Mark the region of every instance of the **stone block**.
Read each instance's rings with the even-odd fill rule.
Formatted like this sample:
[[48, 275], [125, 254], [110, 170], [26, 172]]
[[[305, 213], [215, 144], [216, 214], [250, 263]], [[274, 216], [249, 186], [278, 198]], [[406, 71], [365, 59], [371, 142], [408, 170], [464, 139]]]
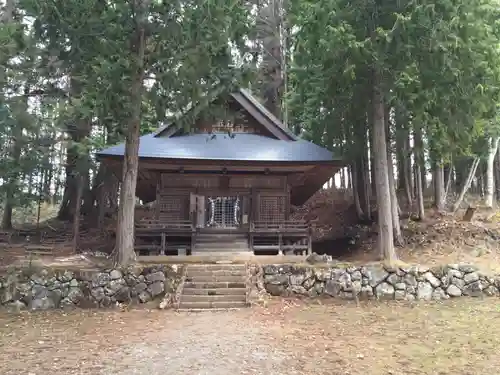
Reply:
[[153, 298], [163, 293], [164, 291], [164, 285], [163, 281], [157, 281], [148, 286], [148, 291], [151, 295]]
[[390, 300], [394, 299], [394, 295], [395, 291], [394, 286], [390, 284], [387, 282], [382, 282], [375, 287], [375, 296], [379, 299], [385, 299]]
[[423, 300], [428, 301], [432, 299], [433, 291], [434, 291], [432, 285], [428, 282], [419, 282], [417, 286], [417, 299], [419, 300]]
[[465, 274], [463, 279], [466, 284], [472, 283], [478, 281], [480, 278], [478, 273], [476, 272], [470, 272], [472, 273], [467, 273]]
[[165, 282], [165, 275], [163, 272], [159, 271], [153, 273], [151, 273], [145, 276], [147, 283]]
[[121, 271], [116, 269], [115, 269], [110, 272], [110, 279], [113, 280], [121, 279], [123, 276]]
[[383, 282], [389, 275], [382, 265], [370, 265], [366, 267], [366, 268], [368, 275], [369, 281], [369, 285], [373, 287], [374, 287]]
[[387, 282], [394, 286], [395, 285], [401, 282], [401, 277], [399, 276], [395, 273], [391, 273], [387, 278]]
[[440, 286], [441, 284], [440, 280], [431, 272], [426, 272], [424, 275], [424, 279], [429, 282], [432, 286], [434, 288], [436, 288]]

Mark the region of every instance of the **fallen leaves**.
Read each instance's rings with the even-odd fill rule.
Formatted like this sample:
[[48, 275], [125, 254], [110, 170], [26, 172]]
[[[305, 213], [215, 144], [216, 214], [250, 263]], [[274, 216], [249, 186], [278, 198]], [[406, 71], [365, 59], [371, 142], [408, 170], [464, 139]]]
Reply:
[[357, 215], [349, 191], [332, 188], [330, 189], [322, 189], [315, 194], [302, 206], [298, 207], [294, 207], [292, 211], [291, 220], [305, 220], [313, 223], [313, 240], [320, 240], [326, 238], [332, 239], [344, 237], [347, 231], [358, 223]]

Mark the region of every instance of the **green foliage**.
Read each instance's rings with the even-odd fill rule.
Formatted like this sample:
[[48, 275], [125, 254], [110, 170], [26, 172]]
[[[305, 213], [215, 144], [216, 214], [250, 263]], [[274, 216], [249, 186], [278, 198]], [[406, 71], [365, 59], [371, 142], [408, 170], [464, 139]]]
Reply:
[[[123, 140], [126, 126], [131, 115], [134, 94], [131, 89], [138, 63], [131, 52], [138, 44], [136, 29], [136, 0], [122, 0], [111, 3], [99, 0], [65, 1], [22, 0], [17, 3], [12, 19], [0, 25], [0, 140], [6, 147], [1, 150], [0, 173], [0, 187], [15, 207], [24, 198], [39, 194], [41, 188], [58, 189], [65, 185], [63, 179], [75, 174], [95, 174], [98, 166], [91, 154], [107, 144], [113, 144]], [[144, 87], [142, 98], [141, 133], [145, 134], [161, 126], [168, 116], [177, 113], [190, 103], [198, 101], [216, 85], [229, 91], [236, 83], [248, 81], [252, 64], [246, 43], [247, 38], [254, 21], [247, 6], [236, 0], [183, 0], [161, 1], [148, 1], [145, 32]]]
[[417, 122], [424, 126], [425, 134], [431, 141], [434, 154], [443, 159], [452, 153], [465, 154], [478, 152], [476, 145], [487, 134], [494, 132], [499, 90], [499, 8], [494, 2], [484, 0], [462, 1], [383, 1], [297, 1], [292, 1], [290, 16], [296, 26], [294, 57], [290, 80], [294, 88], [289, 100], [294, 120], [302, 124], [314, 141], [322, 143], [326, 141], [338, 147], [354, 126], [359, 126], [359, 112], [366, 112], [370, 91], [369, 72], [376, 67], [382, 71], [387, 102], [401, 108], [410, 124]]

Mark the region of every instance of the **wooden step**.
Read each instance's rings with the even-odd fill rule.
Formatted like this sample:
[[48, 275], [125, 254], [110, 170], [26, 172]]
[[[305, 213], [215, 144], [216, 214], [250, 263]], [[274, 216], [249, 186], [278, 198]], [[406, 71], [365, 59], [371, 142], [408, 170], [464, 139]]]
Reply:
[[209, 289], [189, 288], [183, 288], [182, 295], [246, 295], [246, 288], [217, 288]]
[[180, 303], [187, 302], [203, 302], [207, 303], [216, 302], [246, 302], [246, 295], [185, 295], [183, 294], [180, 299]]
[[204, 248], [200, 248], [196, 247], [193, 251], [192, 253], [194, 254], [207, 255], [229, 255], [233, 254], [235, 255], [245, 253], [251, 253], [250, 249], [244, 248], [238, 248], [240, 249], [230, 248], [226, 249], [222, 248], [209, 248], [211, 249]]
[[232, 246], [225, 247], [221, 246], [213, 247], [209, 246], [209, 247], [197, 245], [192, 249], [196, 252], [211, 253], [209, 252], [215, 253], [219, 252], [224, 253], [232, 253], [245, 252], [249, 252], [250, 248], [247, 246], [242, 246], [238, 247]]
[[240, 241], [243, 242], [248, 241], [248, 240], [247, 236], [224, 236], [220, 235], [216, 236], [200, 235], [196, 235], [196, 239], [197, 241], [210, 242], [236, 242]]
[[246, 257], [253, 256], [253, 252], [249, 250], [237, 251], [230, 251], [232, 250], [224, 251], [212, 251], [214, 250], [206, 251], [197, 251], [196, 249], [192, 251], [192, 255], [196, 255], [206, 257], [211, 257], [215, 258], [220, 257], [223, 259], [227, 259], [233, 257], [237, 258], [238, 257]]
[[249, 247], [248, 242], [244, 241], [232, 242], [206, 242], [196, 241], [196, 246], [201, 246], [209, 248], [219, 248], [217, 247], [225, 248], [236, 247], [234, 248], [243, 247]]
[[226, 301], [208, 302], [181, 302], [178, 309], [182, 310], [185, 309], [189, 310], [204, 309], [220, 309], [243, 308], [249, 305], [243, 301], [238, 301], [230, 302]]

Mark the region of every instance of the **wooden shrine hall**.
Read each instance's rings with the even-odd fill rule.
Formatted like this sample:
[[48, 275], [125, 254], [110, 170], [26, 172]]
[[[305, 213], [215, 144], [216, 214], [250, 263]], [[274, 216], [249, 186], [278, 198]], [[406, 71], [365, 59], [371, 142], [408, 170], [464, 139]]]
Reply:
[[[290, 220], [290, 205], [301, 205], [327, 182], [344, 164], [340, 159], [335, 159], [330, 151], [297, 137], [245, 90], [241, 89], [230, 95], [215, 96], [209, 104], [194, 106], [182, 116], [155, 132], [140, 137], [139, 166], [136, 196], [144, 203], [154, 202], [151, 216], [136, 220], [135, 228], [136, 250], [142, 255], [154, 254], [179, 255], [253, 252], [257, 254], [302, 254], [311, 252], [311, 223]], [[98, 153], [98, 157], [120, 180], [124, 151], [124, 143], [105, 149]], [[208, 110], [220, 107], [224, 110]]]

